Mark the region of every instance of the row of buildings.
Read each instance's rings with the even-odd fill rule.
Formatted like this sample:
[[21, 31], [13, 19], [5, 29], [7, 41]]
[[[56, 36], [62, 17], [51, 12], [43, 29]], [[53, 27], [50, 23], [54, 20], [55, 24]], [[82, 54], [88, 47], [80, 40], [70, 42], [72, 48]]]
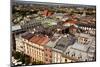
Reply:
[[[89, 61], [95, 61], [96, 59], [96, 46], [95, 39], [96, 31], [95, 14], [91, 11], [95, 11], [96, 10], [92, 8], [94, 10], [87, 11], [87, 10], [91, 8], [84, 8], [83, 6], [81, 9], [75, 8], [71, 8], [73, 7], [67, 8], [68, 7], [63, 8], [59, 6], [59, 8], [57, 7], [53, 7], [52, 5], [52, 9], [49, 5], [45, 8], [47, 9], [41, 9], [46, 6], [41, 6], [37, 4], [33, 5], [30, 5], [30, 9], [28, 5], [24, 6], [24, 3], [23, 6], [18, 4], [19, 5], [18, 7], [16, 3], [13, 10], [17, 11], [12, 15], [15, 17], [12, 22], [13, 23], [12, 30], [13, 37], [12, 35], [13, 44], [13, 49], [26, 55], [30, 56], [31, 60], [29, 61], [34, 62], [42, 62], [43, 64], [58, 63], [78, 62]], [[25, 14], [25, 15], [23, 14], [24, 12]], [[31, 10], [28, 10], [29, 9]]]
[[27, 32], [25, 33], [24, 33], [19, 36], [16, 35], [15, 37], [16, 45], [16, 51], [22, 52], [27, 55], [31, 57], [31, 61], [40, 61], [44, 63], [44, 64], [55, 63], [61, 63], [70, 62], [85, 61], [91, 61], [95, 60], [95, 38], [90, 36], [90, 35], [80, 33], [74, 34], [77, 36], [74, 36], [67, 34], [68, 35], [54, 34], [51, 40], [47, 35], [37, 34], [38, 35], [34, 34]]

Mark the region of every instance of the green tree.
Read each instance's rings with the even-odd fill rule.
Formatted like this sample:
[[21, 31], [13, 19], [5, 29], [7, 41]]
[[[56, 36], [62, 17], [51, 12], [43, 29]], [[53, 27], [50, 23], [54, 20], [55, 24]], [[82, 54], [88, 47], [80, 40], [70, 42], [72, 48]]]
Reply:
[[15, 51], [14, 56], [15, 59], [19, 59], [21, 54], [20, 52], [16, 52]]

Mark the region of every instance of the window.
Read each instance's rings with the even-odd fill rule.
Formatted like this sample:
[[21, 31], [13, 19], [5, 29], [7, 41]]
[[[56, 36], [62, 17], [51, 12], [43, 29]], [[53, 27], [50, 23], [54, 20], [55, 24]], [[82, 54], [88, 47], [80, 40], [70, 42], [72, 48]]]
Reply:
[[51, 50], [48, 51], [53, 52]]
[[49, 62], [52, 63], [52, 60], [50, 58]]
[[44, 53], [42, 51], [42, 56], [44, 56]]
[[20, 48], [23, 48], [23, 46], [20, 46]]
[[85, 59], [86, 63], [88, 60], [89, 59]]
[[48, 61], [47, 57], [45, 60]]
[[49, 57], [52, 58], [52, 56]]
[[45, 56], [48, 56], [46, 53]]
[[46, 50], [47, 52], [47, 47]]
[[67, 53], [69, 54], [71, 52], [68, 51]]
[[67, 59], [65, 59], [65, 62], [67, 62]]

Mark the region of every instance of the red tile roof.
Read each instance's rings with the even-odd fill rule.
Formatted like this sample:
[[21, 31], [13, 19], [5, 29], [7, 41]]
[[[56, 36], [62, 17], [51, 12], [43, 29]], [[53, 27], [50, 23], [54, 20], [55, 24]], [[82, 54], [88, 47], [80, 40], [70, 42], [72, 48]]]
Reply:
[[41, 45], [45, 45], [49, 40], [50, 39], [46, 36], [40, 35], [36, 36], [36, 35], [32, 37], [29, 41], [36, 44]]
[[48, 10], [44, 10], [43, 15], [47, 16], [48, 14]]
[[65, 20], [64, 24], [68, 23], [75, 24], [78, 22], [76, 21], [72, 20], [67, 22]]
[[52, 14], [52, 12], [48, 12], [48, 16], [51, 16]]
[[46, 16], [52, 16], [50, 15], [54, 14], [46, 9], [43, 11], [43, 15]]

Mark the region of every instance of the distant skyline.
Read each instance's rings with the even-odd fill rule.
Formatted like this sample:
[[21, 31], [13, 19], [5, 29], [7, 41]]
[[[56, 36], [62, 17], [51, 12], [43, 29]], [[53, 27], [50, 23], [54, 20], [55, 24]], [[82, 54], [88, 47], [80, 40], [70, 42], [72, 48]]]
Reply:
[[83, 4], [90, 5], [96, 5], [97, 2], [98, 4], [98, 2], [94, 0], [94, 1], [89, 0], [83, 1], [85, 0], [18, 0], [21, 1], [32, 1], [45, 2], [52, 2], [56, 3], [54, 2], [59, 3], [64, 3], [77, 4], [82, 4], [85, 5]]
[[10, 1], [15, 1], [19, 3], [23, 3], [27, 4], [25, 3], [30, 4], [28, 3], [35, 4], [41, 4], [50, 5], [50, 7], [52, 3], [52, 6], [58, 5], [65, 6], [67, 5], [69, 8], [70, 6], [74, 7], [72, 6], [77, 7], [81, 7], [79, 6], [84, 7], [96, 7], [96, 5], [89, 5], [81, 4], [77, 4], [65, 3], [57, 3], [55, 2], [56, 3], [52, 2], [47, 1], [49, 2], [44, 2], [40, 1], [40, 2], [37, 0], [38, 1], [34, 0], [12, 0]]

